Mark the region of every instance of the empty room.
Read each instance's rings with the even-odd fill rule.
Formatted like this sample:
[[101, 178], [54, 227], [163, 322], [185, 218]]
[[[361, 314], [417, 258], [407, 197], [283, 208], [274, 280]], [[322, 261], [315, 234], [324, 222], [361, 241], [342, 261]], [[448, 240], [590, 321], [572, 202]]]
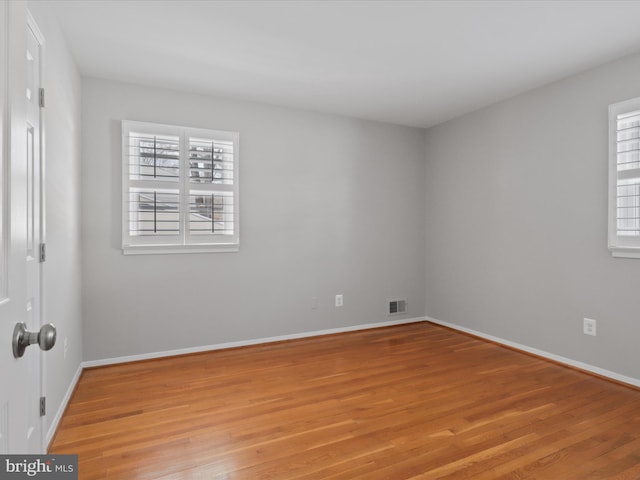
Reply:
[[640, 479], [640, 28], [640, 1], [424, 1], [2, 0], [0, 4], [0, 125], [0, 186], [0, 478], [315, 480], [503, 479], [571, 480]]

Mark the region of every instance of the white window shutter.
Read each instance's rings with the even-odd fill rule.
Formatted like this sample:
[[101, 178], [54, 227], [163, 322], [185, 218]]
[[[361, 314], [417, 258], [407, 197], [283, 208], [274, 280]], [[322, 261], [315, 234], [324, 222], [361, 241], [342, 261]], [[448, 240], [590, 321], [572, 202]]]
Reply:
[[618, 256], [640, 258], [640, 98], [611, 105], [609, 110], [609, 248], [614, 256]]
[[191, 130], [187, 140], [189, 153], [189, 195], [188, 202], [189, 219], [188, 234], [192, 242], [196, 243], [219, 237], [228, 237], [229, 241], [233, 241], [237, 230], [236, 214], [237, 210], [236, 165], [237, 135], [220, 132], [198, 132]]
[[123, 191], [123, 252], [127, 254], [224, 251], [237, 251], [239, 243], [238, 224], [238, 133], [190, 128], [130, 121], [122, 121]]

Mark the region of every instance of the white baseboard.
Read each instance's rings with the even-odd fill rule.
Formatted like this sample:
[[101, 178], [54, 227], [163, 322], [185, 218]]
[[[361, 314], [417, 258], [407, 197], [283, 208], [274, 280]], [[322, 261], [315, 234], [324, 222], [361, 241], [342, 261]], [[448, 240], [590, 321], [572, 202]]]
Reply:
[[82, 363], [82, 367], [86, 368], [110, 365], [158, 358], [225, 349], [297, 339], [376, 328], [421, 322], [428, 319], [425, 317], [415, 317], [413, 318], [396, 320], [330, 329], [255, 339], [231, 342], [158, 352], [96, 360], [86, 361]]
[[46, 442], [47, 450], [48, 452], [48, 447], [56, 432], [60, 421], [64, 413], [70, 399], [79, 380], [83, 369], [83, 365], [79, 365], [73, 378], [52, 421], [47, 432], [46, 437]]
[[432, 323], [444, 326], [501, 344], [509, 347], [536, 355], [563, 364], [620, 382], [634, 386], [640, 387], [640, 379], [633, 378], [578, 361], [524, 345], [480, 332], [464, 327], [430, 317], [424, 319]]

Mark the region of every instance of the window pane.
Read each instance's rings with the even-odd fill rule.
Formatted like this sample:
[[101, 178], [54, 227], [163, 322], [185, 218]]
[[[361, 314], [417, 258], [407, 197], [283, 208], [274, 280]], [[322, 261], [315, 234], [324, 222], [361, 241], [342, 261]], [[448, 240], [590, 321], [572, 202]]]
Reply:
[[177, 182], [179, 177], [179, 157], [180, 153], [179, 138], [175, 136], [151, 135], [132, 132], [129, 135], [128, 154], [129, 178], [133, 180], [153, 180]]
[[234, 180], [233, 175], [233, 142], [229, 141], [220, 141], [211, 139], [189, 138], [189, 157], [190, 183], [202, 183], [232, 185]]
[[191, 191], [189, 197], [189, 230], [192, 235], [205, 234], [215, 234], [232, 235], [234, 231], [233, 215], [234, 211], [234, 199], [232, 192], [195, 192]]
[[178, 191], [147, 190], [139, 189], [130, 189], [129, 194], [129, 231], [131, 236], [158, 235], [178, 235], [180, 226], [179, 217], [179, 195]]

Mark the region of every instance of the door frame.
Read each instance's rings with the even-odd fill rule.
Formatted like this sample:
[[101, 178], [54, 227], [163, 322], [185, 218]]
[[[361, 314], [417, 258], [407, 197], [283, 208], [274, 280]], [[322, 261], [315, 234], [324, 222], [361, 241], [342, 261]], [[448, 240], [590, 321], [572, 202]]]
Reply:
[[[38, 203], [35, 207], [38, 213], [38, 238], [33, 240], [35, 244], [40, 245], [45, 243], [45, 169], [45, 109], [41, 106], [38, 112], [38, 146], [38, 172], [34, 188], [38, 188]], [[38, 60], [38, 77], [37, 81], [39, 88], [44, 88], [45, 64], [45, 38], [28, 8], [25, 28], [25, 34], [30, 30], [37, 42], [39, 51]], [[44, 271], [44, 262], [38, 261], [38, 304], [36, 324], [39, 328], [46, 323], [44, 316]], [[37, 389], [40, 397], [46, 397], [46, 367], [45, 356], [41, 350], [37, 349], [38, 354], [39, 374]], [[46, 415], [41, 415], [38, 420], [40, 453], [46, 453]]]

